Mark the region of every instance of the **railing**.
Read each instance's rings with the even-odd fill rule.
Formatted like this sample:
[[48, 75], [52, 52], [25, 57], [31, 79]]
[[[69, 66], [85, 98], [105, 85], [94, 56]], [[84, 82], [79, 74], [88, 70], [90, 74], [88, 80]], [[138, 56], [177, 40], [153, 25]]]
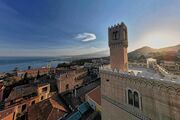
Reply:
[[165, 68], [157, 64], [156, 63], [156, 67], [160, 73], [161, 73], [165, 76], [170, 74]]
[[167, 78], [171, 80], [175, 80], [179, 79], [180, 81], [180, 76], [176, 75], [175, 75], [171, 73], [163, 67], [157, 64], [155, 66], [160, 73]]
[[141, 120], [152, 120], [146, 116], [140, 111], [137, 110], [137, 108], [130, 107], [128, 106], [113, 100], [110, 98], [106, 96], [102, 95], [102, 98], [107, 101], [119, 108], [127, 112], [132, 115]]

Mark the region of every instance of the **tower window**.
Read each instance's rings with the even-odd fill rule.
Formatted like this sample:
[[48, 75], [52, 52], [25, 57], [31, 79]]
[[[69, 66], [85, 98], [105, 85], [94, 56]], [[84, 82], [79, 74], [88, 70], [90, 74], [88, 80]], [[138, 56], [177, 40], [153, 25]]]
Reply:
[[113, 34], [113, 39], [116, 40], [117, 40], [118, 36], [118, 31], [114, 31]]
[[128, 90], [128, 104], [133, 105], [133, 94], [131, 90]]

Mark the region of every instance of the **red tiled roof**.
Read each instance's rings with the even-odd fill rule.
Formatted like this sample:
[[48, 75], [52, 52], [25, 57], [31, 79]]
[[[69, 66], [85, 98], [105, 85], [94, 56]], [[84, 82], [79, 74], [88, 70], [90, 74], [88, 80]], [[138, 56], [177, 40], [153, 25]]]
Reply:
[[4, 86], [0, 84], [0, 91]]
[[99, 85], [98, 87], [97, 87], [88, 93], [87, 94], [88, 96], [98, 104], [101, 105], [101, 89]]
[[67, 114], [67, 111], [63, 105], [55, 98], [52, 98], [45, 100], [41, 102], [31, 106], [30, 108], [29, 106], [28, 113], [28, 120], [38, 120], [36, 119], [41, 120], [56, 120], [62, 117], [66, 114]]
[[10, 94], [6, 100], [8, 101], [13, 100], [20, 98], [22, 98], [24, 96], [29, 95], [33, 93], [36, 93], [36, 88], [34, 86], [28, 85], [20, 85], [22, 86], [17, 86], [14, 88], [13, 89]]
[[10, 108], [2, 111], [0, 111], [0, 120], [1, 120], [8, 116], [14, 112], [14, 108]]

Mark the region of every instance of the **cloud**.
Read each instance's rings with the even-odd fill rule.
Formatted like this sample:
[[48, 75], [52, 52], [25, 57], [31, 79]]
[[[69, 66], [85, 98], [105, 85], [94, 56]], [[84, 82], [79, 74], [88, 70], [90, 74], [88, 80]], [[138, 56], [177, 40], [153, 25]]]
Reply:
[[82, 42], [86, 42], [95, 40], [96, 39], [96, 35], [92, 33], [79, 33], [81, 34], [77, 34], [75, 37], [75, 39], [81, 40]]

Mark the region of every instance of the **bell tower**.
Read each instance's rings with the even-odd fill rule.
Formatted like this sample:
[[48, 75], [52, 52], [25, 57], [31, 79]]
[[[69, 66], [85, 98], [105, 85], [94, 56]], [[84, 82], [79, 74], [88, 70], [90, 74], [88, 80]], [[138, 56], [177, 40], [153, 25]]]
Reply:
[[111, 67], [112, 69], [116, 69], [122, 71], [128, 71], [128, 58], [127, 54], [128, 40], [128, 36], [127, 29], [126, 25], [122, 22], [123, 23], [112, 26], [108, 28], [108, 37], [109, 41], [110, 55], [110, 61]]

